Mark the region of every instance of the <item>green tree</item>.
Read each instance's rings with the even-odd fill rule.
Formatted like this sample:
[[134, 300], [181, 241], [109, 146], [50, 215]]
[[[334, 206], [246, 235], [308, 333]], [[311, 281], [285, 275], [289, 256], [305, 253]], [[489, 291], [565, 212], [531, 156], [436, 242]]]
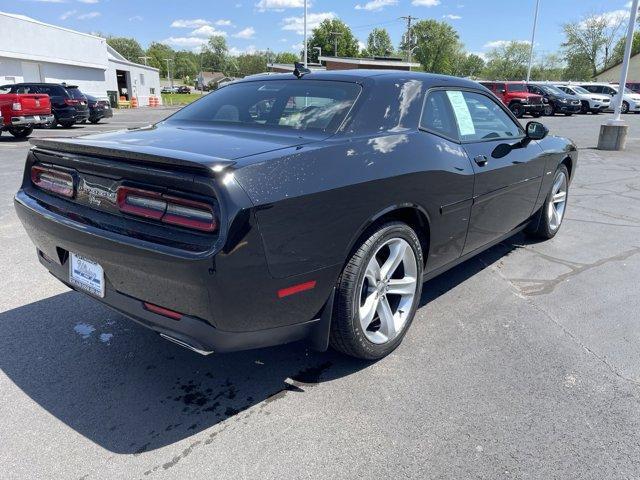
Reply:
[[562, 44], [566, 59], [577, 56], [582, 60], [587, 60], [591, 71], [591, 76], [595, 76], [600, 69], [609, 65], [613, 46], [619, 37], [621, 28], [624, 21], [624, 16], [613, 17], [601, 14], [592, 14], [577, 22], [562, 24], [565, 40]]
[[338, 19], [324, 19], [312, 32], [311, 36], [308, 41], [308, 51], [309, 61], [318, 62], [318, 52], [313, 47], [320, 47], [324, 55], [333, 55], [335, 43], [337, 39], [337, 56], [349, 57], [353, 57], [357, 55], [359, 50], [358, 42], [349, 28], [345, 23]]
[[462, 52], [459, 57], [458, 61], [456, 63], [455, 69], [452, 73], [457, 76], [466, 77], [477, 78], [481, 76], [485, 67], [485, 62], [483, 58], [475, 54], [469, 54]]
[[522, 80], [526, 78], [529, 56], [530, 46], [528, 42], [511, 41], [490, 50], [486, 55], [487, 61], [484, 76], [491, 79], [500, 80]]
[[274, 63], [291, 64], [301, 61], [300, 56], [294, 53], [290, 52], [279, 52], [275, 57]]
[[[622, 62], [624, 54], [625, 44], [626, 37], [624, 37], [619, 39], [613, 49], [613, 52], [611, 56], [609, 66], [615, 65]], [[640, 53], [640, 32], [635, 32], [633, 38], [631, 56], [635, 55]]]
[[199, 68], [199, 58], [195, 53], [188, 51], [179, 51], [175, 53], [174, 60], [174, 67], [172, 71], [175, 78], [180, 78], [184, 79], [188, 77], [193, 78], [198, 74]]
[[175, 79], [174, 71], [174, 67], [173, 63], [175, 59], [175, 53], [174, 49], [167, 45], [159, 42], [152, 42], [147, 50], [146, 55], [150, 57], [148, 64], [160, 70], [160, 76], [166, 78], [168, 77], [167, 68], [167, 63], [164, 59], [170, 59], [170, 66], [172, 75]]
[[374, 28], [368, 35], [366, 48], [362, 53], [363, 56], [388, 56], [392, 54], [394, 49], [390, 36], [386, 29], [382, 28]]
[[117, 51], [120, 54], [129, 61], [137, 63], [141, 63], [140, 57], [144, 56], [145, 52], [137, 41], [133, 38], [119, 37], [114, 37], [110, 36], [106, 38], [107, 44]]
[[583, 55], [578, 53], [576, 54], [569, 54], [565, 56], [565, 61], [566, 65], [563, 72], [562, 77], [563, 80], [573, 80], [577, 81], [582, 80], [588, 80], [592, 78], [592, 65], [590, 59]]
[[409, 35], [405, 35], [401, 43], [400, 48], [404, 53], [413, 48], [413, 59], [418, 61], [426, 72], [449, 74], [456, 72], [456, 63], [459, 59], [462, 46], [457, 32], [449, 23], [432, 20], [423, 20], [413, 24]]
[[537, 80], [552, 81], [564, 78], [564, 69], [565, 71], [564, 61], [561, 55], [556, 53], [552, 53], [543, 56], [536, 61], [532, 66], [531, 75], [531, 80]]
[[266, 71], [267, 60], [266, 53], [262, 52], [258, 52], [250, 54], [242, 54], [234, 58], [234, 60], [237, 65], [237, 72], [235, 75], [242, 77], [259, 73], [262, 73]]

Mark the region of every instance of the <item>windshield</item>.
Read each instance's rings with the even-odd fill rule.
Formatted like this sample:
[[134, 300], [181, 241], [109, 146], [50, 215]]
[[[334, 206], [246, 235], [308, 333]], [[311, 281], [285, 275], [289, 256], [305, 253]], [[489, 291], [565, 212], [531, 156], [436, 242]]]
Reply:
[[577, 93], [580, 94], [590, 94], [590, 92], [582, 87], [578, 86], [573, 86], [570, 88]]
[[508, 84], [508, 91], [513, 92], [527, 92], [527, 89], [525, 85], [523, 84]]
[[329, 131], [334, 133], [341, 124], [360, 92], [360, 86], [354, 83], [328, 81], [294, 80], [255, 81], [230, 84], [210, 94], [173, 115], [168, 121], [179, 120], [254, 127], [267, 126], [291, 130]]
[[68, 87], [67, 86], [67, 91], [68, 91], [71, 97], [71, 98], [79, 100], [85, 100], [85, 96], [82, 93], [78, 88]]
[[541, 85], [540, 88], [542, 88], [546, 93], [564, 96], [564, 95], [568, 95], [567, 94], [558, 88], [554, 86], [548, 85]]

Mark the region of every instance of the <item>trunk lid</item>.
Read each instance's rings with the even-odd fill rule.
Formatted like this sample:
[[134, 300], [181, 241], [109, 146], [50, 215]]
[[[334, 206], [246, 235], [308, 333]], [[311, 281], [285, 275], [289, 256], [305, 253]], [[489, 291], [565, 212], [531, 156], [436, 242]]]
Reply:
[[18, 94], [17, 98], [22, 107], [22, 114], [50, 114], [51, 106], [49, 96], [45, 94]]

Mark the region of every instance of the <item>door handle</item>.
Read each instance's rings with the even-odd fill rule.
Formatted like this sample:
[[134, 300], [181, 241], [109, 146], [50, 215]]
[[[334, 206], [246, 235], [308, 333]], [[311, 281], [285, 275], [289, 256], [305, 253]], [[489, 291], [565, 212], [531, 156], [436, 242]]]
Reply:
[[485, 155], [479, 155], [475, 157], [474, 158], [475, 163], [479, 166], [484, 166], [487, 164], [488, 160], [487, 156]]

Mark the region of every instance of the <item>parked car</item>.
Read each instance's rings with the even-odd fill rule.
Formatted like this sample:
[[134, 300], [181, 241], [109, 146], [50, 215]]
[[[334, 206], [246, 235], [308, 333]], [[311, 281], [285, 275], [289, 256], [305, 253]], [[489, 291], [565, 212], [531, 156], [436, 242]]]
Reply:
[[508, 107], [517, 118], [521, 118], [525, 114], [529, 114], [537, 118], [543, 115], [544, 109], [543, 97], [540, 95], [533, 94], [528, 91], [527, 86], [524, 82], [488, 82], [482, 81], [481, 84], [490, 90]]
[[[584, 83], [579, 86], [581, 86], [590, 92], [607, 95], [611, 98], [610, 109], [613, 109], [615, 104], [615, 98], [618, 94], [619, 89], [617, 84], [597, 83]], [[640, 113], [640, 95], [625, 87], [623, 94], [621, 112], [624, 113], [630, 113], [628, 112]]]
[[465, 79], [413, 72], [355, 70], [305, 73], [301, 66], [297, 75], [283, 74], [240, 80], [210, 94], [153, 126], [73, 138], [35, 139], [27, 157], [23, 182], [15, 197], [16, 212], [37, 249], [39, 261], [60, 281], [123, 313], [171, 341], [203, 354], [269, 346], [304, 339], [321, 351], [331, 344], [335, 349], [362, 359], [378, 359], [390, 353], [403, 339], [420, 305], [422, 283], [522, 230], [539, 238], [552, 238], [560, 229], [577, 160], [577, 147], [567, 139], [548, 136], [544, 125], [531, 121], [524, 129], [508, 108], [479, 84]]
[[176, 93], [186, 94], [190, 94], [191, 93], [191, 89], [187, 86], [183, 86], [185, 85], [177, 87]]
[[163, 88], [162, 86], [161, 93], [164, 94], [177, 93], [178, 91], [178, 87], [174, 86], [164, 86]]
[[626, 85], [626, 87], [630, 90], [635, 93], [640, 93], [640, 82], [627, 82]]
[[585, 114], [589, 112], [596, 114], [609, 108], [611, 99], [611, 97], [607, 95], [592, 93], [578, 85], [574, 85], [556, 84], [555, 86], [567, 94], [577, 97], [581, 102], [581, 113]]
[[93, 124], [97, 124], [101, 119], [106, 118], [113, 118], [113, 111], [111, 107], [108, 99], [99, 99], [91, 95], [85, 95], [87, 99], [89, 110], [89, 122]]
[[0, 86], [0, 133], [7, 131], [16, 138], [25, 138], [32, 134], [34, 126], [46, 124], [48, 122], [52, 121], [51, 106], [49, 96], [44, 94], [30, 93], [28, 88], [16, 88], [12, 85]]
[[11, 86], [11, 92], [22, 90], [27, 91], [30, 93], [45, 94], [49, 96], [51, 104], [51, 110], [54, 116], [53, 121], [47, 126], [54, 127], [59, 124], [65, 128], [71, 128], [76, 122], [80, 122], [89, 118], [89, 112], [86, 99], [82, 93], [76, 87], [68, 86], [62, 84], [44, 83], [19, 83]]
[[539, 83], [528, 83], [528, 90], [532, 93], [540, 95], [547, 101], [544, 114], [549, 116], [557, 113], [561, 113], [567, 116], [570, 116], [581, 111], [582, 107], [581, 101], [576, 96], [567, 94], [551, 84]]

